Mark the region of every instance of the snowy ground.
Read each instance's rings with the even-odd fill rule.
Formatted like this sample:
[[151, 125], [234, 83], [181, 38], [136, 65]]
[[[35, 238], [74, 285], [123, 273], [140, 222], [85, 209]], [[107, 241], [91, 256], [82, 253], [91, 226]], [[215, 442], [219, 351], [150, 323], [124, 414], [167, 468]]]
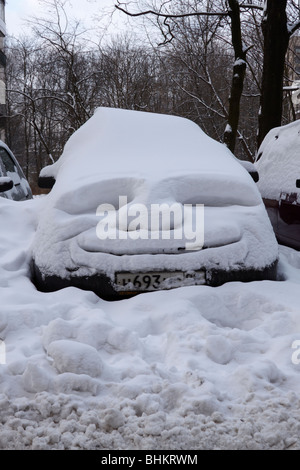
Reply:
[[28, 279], [29, 251], [38, 212], [42, 209], [43, 197], [23, 204], [0, 199], [0, 339], [1, 360], [0, 369], [0, 449], [90, 449], [129, 450], [254, 449], [300, 449], [300, 360], [300, 269], [300, 253], [281, 246], [280, 271], [286, 279], [276, 282], [229, 283], [219, 288], [187, 287], [176, 290], [150, 293], [127, 300], [111, 303], [101, 300], [92, 293], [71, 288], [48, 294], [38, 292]]

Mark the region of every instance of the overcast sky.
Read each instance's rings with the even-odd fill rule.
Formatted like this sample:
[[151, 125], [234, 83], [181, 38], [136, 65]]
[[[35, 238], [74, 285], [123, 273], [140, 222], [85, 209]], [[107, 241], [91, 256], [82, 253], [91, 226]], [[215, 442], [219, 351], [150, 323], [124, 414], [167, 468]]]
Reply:
[[[12, 35], [18, 35], [25, 27], [25, 19], [33, 15], [38, 16], [45, 13], [45, 5], [43, 8], [41, 0], [6, 0], [6, 18], [7, 34]], [[101, 10], [105, 7], [113, 7], [115, 0], [68, 0], [67, 2], [69, 15], [77, 18], [81, 18], [86, 24], [93, 15], [101, 13]]]

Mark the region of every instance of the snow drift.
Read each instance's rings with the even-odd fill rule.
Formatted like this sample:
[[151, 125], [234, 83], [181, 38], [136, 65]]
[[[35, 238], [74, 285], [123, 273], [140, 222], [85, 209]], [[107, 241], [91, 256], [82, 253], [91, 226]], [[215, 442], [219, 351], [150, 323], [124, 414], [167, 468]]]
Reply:
[[30, 251], [39, 217], [48, 199], [44, 197], [22, 203], [0, 200], [0, 259], [0, 337], [5, 346], [5, 364], [0, 364], [0, 449], [241, 449], [299, 449], [300, 402], [299, 397], [299, 348], [295, 347], [300, 338], [299, 294], [300, 272], [300, 254], [290, 249], [281, 247], [280, 270], [284, 280], [275, 282], [229, 283], [217, 288], [200, 286], [143, 294], [131, 299], [110, 303], [102, 300], [92, 293], [70, 288], [51, 293], [39, 293], [29, 280]]

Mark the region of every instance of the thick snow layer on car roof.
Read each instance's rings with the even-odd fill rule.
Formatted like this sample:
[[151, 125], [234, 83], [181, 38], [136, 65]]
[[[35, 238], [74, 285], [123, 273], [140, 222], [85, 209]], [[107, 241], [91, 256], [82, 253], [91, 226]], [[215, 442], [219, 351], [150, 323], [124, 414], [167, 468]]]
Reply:
[[296, 183], [296, 179], [300, 178], [300, 120], [299, 120], [284, 126], [272, 129], [267, 135], [261, 145], [258, 152], [258, 159], [256, 164], [259, 174], [259, 178], [258, 187], [263, 197], [269, 199], [279, 200], [282, 192], [293, 193], [297, 192]]
[[[260, 196], [249, 175], [227, 148], [209, 137], [194, 123], [184, 118], [145, 112], [106, 108], [98, 108], [93, 117], [71, 136], [60, 159], [53, 165], [46, 167], [40, 175], [58, 177], [52, 194], [56, 199], [65, 193], [70, 207], [69, 190], [78, 208], [78, 202], [89, 199], [92, 205], [102, 203], [101, 197], [107, 198], [112, 191], [125, 195], [130, 194], [131, 199], [150, 198], [153, 202], [153, 195], [161, 200], [171, 196], [176, 200], [183, 202], [190, 198], [198, 197], [198, 203], [224, 204], [256, 205], [260, 203]], [[93, 201], [93, 196], [97, 196], [97, 201]], [[73, 194], [77, 189], [77, 197]]]

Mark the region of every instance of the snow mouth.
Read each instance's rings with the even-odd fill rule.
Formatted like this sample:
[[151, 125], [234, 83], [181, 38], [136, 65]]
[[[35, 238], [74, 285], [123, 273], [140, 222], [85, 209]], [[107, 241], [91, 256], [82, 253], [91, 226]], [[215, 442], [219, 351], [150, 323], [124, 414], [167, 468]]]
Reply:
[[176, 226], [173, 225], [170, 229], [162, 230], [149, 230], [140, 227], [135, 230], [116, 230], [108, 231], [101, 235], [107, 235], [101, 237], [95, 228], [91, 228], [76, 237], [78, 246], [84, 251], [92, 253], [105, 253], [113, 255], [167, 254], [180, 254], [233, 244], [240, 241], [242, 237], [242, 232], [241, 225], [234, 211], [225, 210], [222, 208], [205, 208], [202, 213], [201, 223], [196, 219], [198, 223], [194, 227]]
[[189, 247], [189, 241], [179, 240], [167, 240], [153, 240], [150, 239], [146, 240], [122, 240], [122, 244], [119, 240], [109, 240], [103, 241], [94, 239], [94, 233], [88, 232], [79, 236], [78, 239], [78, 246], [84, 251], [92, 253], [105, 253], [118, 256], [127, 255], [158, 254], [171, 254], [176, 255], [204, 250], [228, 245], [239, 242], [241, 238], [239, 234], [228, 231], [223, 236], [222, 240], [219, 239], [218, 235], [212, 236], [210, 240], [206, 240], [205, 244], [197, 250]]

